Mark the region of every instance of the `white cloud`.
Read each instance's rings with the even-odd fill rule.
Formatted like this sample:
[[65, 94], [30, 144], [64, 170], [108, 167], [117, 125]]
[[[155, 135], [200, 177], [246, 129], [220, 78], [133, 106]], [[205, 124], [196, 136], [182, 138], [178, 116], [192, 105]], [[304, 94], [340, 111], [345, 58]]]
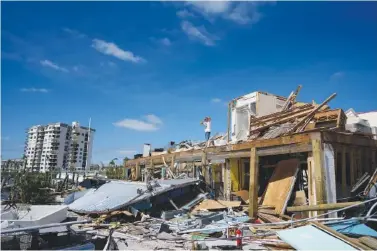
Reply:
[[244, 2], [222, 1], [190, 1], [185, 4], [192, 7], [192, 9], [206, 18], [211, 21], [218, 17], [225, 19], [230, 20], [239, 24], [255, 23], [259, 21], [262, 15], [259, 13], [257, 7], [262, 4], [258, 2]]
[[78, 38], [83, 38], [87, 37], [87, 35], [80, 32], [76, 30], [68, 28], [63, 28], [62, 30], [67, 33], [73, 36], [76, 36]]
[[183, 21], [181, 24], [181, 27], [182, 29], [190, 39], [196, 40], [199, 41], [208, 46], [214, 46], [215, 44], [214, 40], [219, 39], [215, 37], [207, 32], [204, 26], [197, 27], [195, 26], [191, 23], [187, 21]]
[[133, 52], [124, 50], [118, 47], [115, 43], [109, 42], [107, 42], [103, 40], [97, 39], [93, 39], [92, 47], [101, 53], [112, 56], [124, 61], [129, 61], [135, 63], [140, 63], [145, 61], [142, 57], [136, 56]]
[[127, 118], [123, 120], [113, 123], [114, 125], [118, 127], [122, 127], [134, 130], [141, 131], [155, 131], [159, 129], [160, 129], [160, 125], [163, 123], [161, 119], [156, 116], [152, 114], [144, 116], [145, 120], [146, 121], [134, 119], [129, 119]]
[[160, 38], [160, 43], [166, 46], [169, 46], [173, 43], [169, 40], [171, 39], [166, 38], [162, 38], [161, 40]]
[[210, 100], [212, 101], [210, 102], [216, 103], [220, 103], [222, 100], [219, 98], [214, 98]]
[[153, 124], [161, 124], [163, 123], [161, 119], [155, 115], [151, 114], [147, 115], [146, 114], [145, 118], [147, 121]]
[[330, 80], [332, 81], [335, 81], [340, 79], [344, 77], [345, 73], [341, 71], [339, 71], [334, 73], [330, 76]]
[[255, 4], [246, 2], [240, 2], [233, 10], [225, 15], [224, 14], [224, 18], [229, 19], [239, 24], [244, 24], [253, 23], [251, 24], [257, 23], [260, 19], [261, 18], [261, 14], [259, 13]]
[[23, 88], [19, 90], [22, 92], [34, 92], [47, 93], [50, 91], [44, 88]]
[[52, 61], [45, 59], [46, 60], [41, 60], [40, 63], [42, 66], [47, 67], [54, 69], [58, 71], [67, 72], [65, 73], [69, 72], [68, 69], [65, 68], [60, 66], [57, 64], [52, 62]]
[[192, 5], [196, 10], [207, 14], [220, 14], [228, 11], [231, 6], [231, 2], [227, 1], [191, 1], [187, 2], [188, 5]]
[[185, 9], [181, 10], [180, 10], [176, 12], [176, 15], [181, 18], [195, 17], [195, 15], [191, 12]]

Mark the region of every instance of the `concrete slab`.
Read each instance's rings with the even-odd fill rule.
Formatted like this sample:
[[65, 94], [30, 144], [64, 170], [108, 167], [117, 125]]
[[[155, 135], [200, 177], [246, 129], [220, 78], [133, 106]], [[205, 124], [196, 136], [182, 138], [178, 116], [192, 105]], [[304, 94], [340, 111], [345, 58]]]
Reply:
[[59, 205], [33, 205], [18, 211], [18, 215], [17, 219], [9, 220], [9, 222], [14, 222], [15, 225], [21, 227], [28, 227], [48, 224], [55, 223], [59, 223], [66, 219], [67, 215], [68, 207]]

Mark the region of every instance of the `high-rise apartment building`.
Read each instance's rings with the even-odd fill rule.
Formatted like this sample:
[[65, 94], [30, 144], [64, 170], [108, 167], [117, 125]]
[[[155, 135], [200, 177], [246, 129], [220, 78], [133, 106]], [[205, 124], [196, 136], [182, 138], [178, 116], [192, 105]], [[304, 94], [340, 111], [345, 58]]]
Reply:
[[91, 156], [94, 134], [95, 130], [91, 128], [80, 126], [78, 122], [73, 122], [72, 125], [62, 123], [58, 123], [45, 125], [39, 125], [33, 126], [28, 129], [25, 150], [25, 155], [27, 160], [26, 167], [31, 170], [44, 172], [49, 170], [64, 169], [74, 169], [82, 170], [89, 167], [91, 163]]

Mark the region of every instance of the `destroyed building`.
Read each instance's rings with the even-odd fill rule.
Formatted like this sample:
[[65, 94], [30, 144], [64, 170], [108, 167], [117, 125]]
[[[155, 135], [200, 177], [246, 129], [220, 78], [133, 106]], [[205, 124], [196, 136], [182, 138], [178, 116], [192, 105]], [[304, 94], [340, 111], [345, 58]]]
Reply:
[[[283, 214], [292, 203], [293, 198], [297, 195], [302, 196], [305, 204], [312, 206], [327, 203], [336, 203], [338, 198], [344, 198], [350, 195], [351, 189], [366, 172], [371, 177], [376, 169], [377, 157], [377, 142], [372, 133], [352, 132], [346, 129], [347, 117], [342, 109], [332, 109], [328, 104], [337, 94], [332, 95], [320, 104], [296, 102], [296, 98], [301, 88], [301, 85], [286, 98], [262, 92], [255, 92], [236, 99], [230, 102], [228, 115], [228, 132], [224, 135], [216, 135], [210, 139], [211, 143], [207, 146], [205, 142], [193, 144], [189, 141], [183, 142], [170, 152], [165, 151], [155, 155], [143, 157], [127, 161], [124, 166], [131, 169], [131, 180], [142, 180], [142, 174], [151, 170], [158, 173], [163, 172], [165, 177], [172, 177], [184, 173], [191, 177], [196, 177], [198, 172], [202, 173], [206, 182], [216, 191], [217, 195], [227, 200], [232, 200], [236, 193], [242, 191], [248, 193], [249, 212], [251, 217], [257, 217], [258, 206], [273, 206], [278, 214]], [[269, 108], [263, 109], [264, 99], [268, 100]]]
[[[358, 113], [330, 108], [329, 103], [337, 94], [332, 95], [320, 104], [296, 102], [296, 98], [300, 90], [300, 86], [286, 98], [262, 92], [255, 92], [230, 101], [228, 109], [228, 131], [223, 134], [215, 134], [207, 143], [188, 140], [177, 143], [170, 141], [166, 147], [154, 148], [149, 144], [144, 145], [143, 154], [136, 154], [134, 159], [125, 161], [126, 180], [114, 180], [96, 177], [87, 178], [64, 199], [64, 206], [47, 206], [44, 215], [39, 205], [24, 211], [31, 217], [23, 221], [20, 208], [4, 207], [2, 214], [2, 249], [26, 249], [20, 246], [28, 246], [32, 249], [87, 249], [120, 250], [124, 249], [143, 250], [149, 249], [194, 250], [222, 249], [265, 250], [273, 249], [360, 250], [377, 249], [377, 211], [377, 140], [369, 128], [373, 119], [360, 117]], [[64, 180], [70, 180], [67, 173]]]

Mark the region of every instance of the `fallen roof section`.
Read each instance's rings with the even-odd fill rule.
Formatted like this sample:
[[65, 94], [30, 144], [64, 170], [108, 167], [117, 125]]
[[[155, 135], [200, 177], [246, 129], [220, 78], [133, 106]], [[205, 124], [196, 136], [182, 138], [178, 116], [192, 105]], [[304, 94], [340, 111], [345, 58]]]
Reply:
[[190, 178], [185, 179], [165, 180], [152, 182], [153, 191], [149, 191], [146, 183], [138, 182], [112, 181], [103, 185], [92, 193], [89, 193], [78, 199], [69, 205], [69, 209], [78, 213], [104, 213], [113, 211], [136, 203], [157, 195], [182, 187], [188, 186], [200, 182], [198, 179]]

